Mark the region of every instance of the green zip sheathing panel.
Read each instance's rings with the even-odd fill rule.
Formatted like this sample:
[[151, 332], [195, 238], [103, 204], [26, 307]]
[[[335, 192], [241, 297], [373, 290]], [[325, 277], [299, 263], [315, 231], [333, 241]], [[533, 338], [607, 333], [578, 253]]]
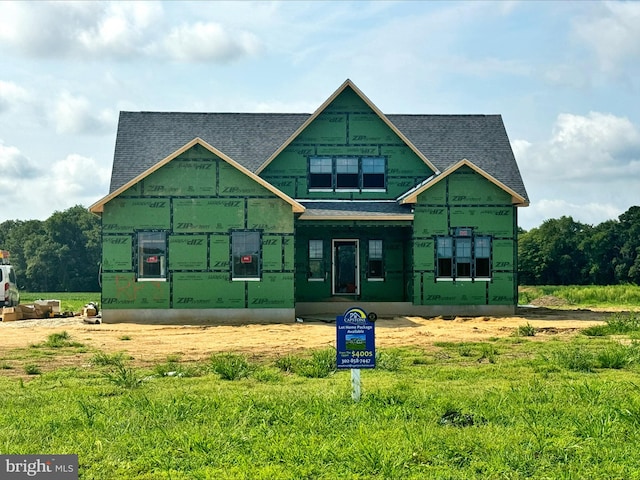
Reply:
[[[516, 208], [511, 203], [511, 195], [466, 166], [454, 172], [421, 194], [414, 208], [413, 256], [413, 272], [412, 300], [414, 305], [517, 305], [516, 266]], [[446, 278], [437, 276], [436, 239], [441, 236], [454, 237], [458, 227], [472, 229], [474, 237], [482, 236], [491, 238], [490, 275], [484, 278]]]
[[[260, 176], [293, 198], [326, 199], [394, 199], [434, 173], [370, 107], [350, 88], [346, 88], [261, 172]], [[386, 188], [378, 191], [338, 191], [323, 192], [308, 190], [308, 168], [309, 158], [317, 156], [335, 157], [384, 157], [386, 161]]]
[[[294, 218], [291, 205], [234, 167], [197, 144], [146, 177], [106, 204], [102, 218], [103, 235], [102, 276], [104, 309], [294, 309], [294, 268]], [[261, 277], [259, 281], [232, 280], [230, 233], [234, 229], [260, 232], [261, 243], [259, 255]], [[164, 232], [166, 236], [166, 279], [140, 281], [136, 274], [139, 265], [137, 238], [140, 231]]]
[[164, 309], [169, 308], [170, 301], [169, 296], [169, 286], [168, 282], [162, 282], [152, 281], [140, 282], [136, 280], [135, 272], [122, 272], [116, 273], [104, 272], [102, 275], [102, 310], [117, 309], [144, 308], [145, 309]]
[[[409, 261], [406, 257], [411, 255], [411, 231], [408, 226], [386, 222], [384, 226], [372, 222], [370, 227], [355, 226], [350, 222], [310, 222], [306, 221], [297, 223], [296, 231], [295, 268], [296, 302], [323, 302], [349, 298], [370, 302], [397, 302], [408, 301], [411, 293], [407, 286], [410, 277], [405, 266]], [[360, 289], [360, 295], [333, 295], [332, 290], [333, 271], [332, 258], [332, 243], [334, 239], [359, 240], [358, 257], [359, 261], [358, 278]], [[383, 278], [370, 279], [367, 273], [369, 240], [382, 240], [383, 250]], [[322, 264], [323, 278], [309, 279], [309, 240], [322, 240]]]

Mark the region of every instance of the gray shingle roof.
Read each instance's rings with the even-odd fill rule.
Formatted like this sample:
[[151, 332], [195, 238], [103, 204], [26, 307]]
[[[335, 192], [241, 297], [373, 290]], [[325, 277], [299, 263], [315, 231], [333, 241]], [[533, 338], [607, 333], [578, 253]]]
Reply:
[[412, 209], [410, 205], [401, 205], [395, 202], [358, 201], [321, 202], [300, 200], [300, 202], [305, 208], [304, 217], [345, 217], [345, 220], [355, 216], [378, 217], [387, 217], [404, 215], [408, 215], [412, 213]]
[[[309, 118], [311, 114], [243, 113], [184, 113], [162, 112], [120, 112], [110, 189], [110, 194], [198, 136], [237, 162], [254, 172]], [[528, 197], [500, 115], [387, 115], [388, 119], [442, 172], [464, 157], [528, 200]]]
[[385, 115], [441, 172], [457, 162], [465, 158], [528, 200], [528, 196], [519, 171], [502, 119], [501, 115]]

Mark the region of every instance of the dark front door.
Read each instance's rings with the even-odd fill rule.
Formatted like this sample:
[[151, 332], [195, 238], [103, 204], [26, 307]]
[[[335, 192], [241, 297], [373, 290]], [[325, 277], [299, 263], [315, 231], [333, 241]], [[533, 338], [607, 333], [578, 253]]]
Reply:
[[358, 240], [333, 240], [332, 263], [333, 295], [358, 295], [360, 290], [358, 270], [359, 272]]

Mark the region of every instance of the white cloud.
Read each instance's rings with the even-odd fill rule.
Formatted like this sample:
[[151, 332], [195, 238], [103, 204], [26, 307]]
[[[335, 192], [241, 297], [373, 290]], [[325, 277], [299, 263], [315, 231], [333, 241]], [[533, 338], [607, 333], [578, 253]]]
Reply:
[[30, 97], [26, 89], [12, 82], [7, 82], [0, 80], [0, 112], [7, 110], [16, 105], [22, 102], [28, 101]]
[[117, 118], [115, 114], [108, 110], [104, 110], [100, 112], [94, 112], [89, 102], [85, 97], [72, 95], [68, 92], [64, 92], [56, 99], [54, 107], [50, 115], [50, 120], [55, 126], [56, 132], [62, 134], [70, 134], [85, 133], [94, 134], [111, 133], [114, 129]]
[[180, 61], [211, 61], [228, 62], [243, 56], [256, 54], [261, 48], [260, 43], [256, 36], [248, 32], [243, 31], [235, 32], [229, 32], [220, 24], [211, 22], [207, 23], [198, 22], [194, 24], [185, 24], [173, 29], [164, 40], [164, 47], [171, 58]]
[[558, 114], [551, 138], [547, 141], [535, 145], [523, 140], [513, 141], [513, 147], [520, 161], [522, 171], [537, 179], [552, 177], [559, 180], [586, 181], [602, 181], [608, 178], [615, 178], [638, 174], [640, 169], [640, 129], [627, 118], [596, 112], [591, 112], [585, 116], [564, 113]]
[[591, 16], [584, 17], [574, 23], [573, 32], [576, 39], [584, 44], [593, 51], [597, 58], [601, 69], [606, 72], [615, 72], [623, 66], [640, 60], [640, 14], [640, 2], [603, 2], [596, 8], [590, 10]]
[[108, 190], [110, 169], [99, 164], [95, 159], [76, 154], [70, 154], [46, 167], [38, 167], [16, 147], [6, 146], [0, 142], [0, 204], [4, 206], [0, 211], [0, 222], [11, 220], [47, 219], [55, 210], [64, 210], [78, 204], [88, 206]]
[[[77, 154], [70, 154], [65, 158], [54, 163], [51, 170], [52, 175], [51, 184], [55, 193], [65, 199], [64, 204], [71, 206], [80, 203], [85, 203], [87, 199], [93, 202], [97, 198], [103, 193], [108, 190], [110, 175], [110, 169], [102, 166], [94, 159]], [[72, 202], [68, 199], [74, 199]]]
[[224, 63], [260, 51], [261, 45], [257, 37], [248, 31], [227, 28], [220, 23], [208, 22], [185, 23], [172, 29], [168, 25], [173, 19], [165, 16], [162, 3], [154, 2], [32, 2], [0, 2], [0, 42], [24, 54], [38, 58], [71, 57], [82, 61], [105, 58], [124, 60], [148, 57], [168, 57], [174, 60], [190, 62], [212, 61]]
[[536, 226], [546, 219], [569, 215], [582, 223], [595, 224], [616, 217], [638, 202], [640, 170], [640, 129], [627, 118], [596, 112], [591, 112], [585, 116], [564, 113], [558, 115], [550, 138], [546, 141], [535, 143], [520, 139], [512, 141], [512, 146], [530, 196], [531, 206], [520, 211], [521, 223], [529, 228]]
[[117, 57], [129, 57], [141, 51], [150, 28], [163, 17], [163, 13], [161, 5], [153, 3], [141, 2], [110, 2], [102, 15], [94, 20], [94, 24], [89, 27], [77, 32], [77, 38], [81, 46], [88, 52], [102, 55], [107, 54]]
[[18, 148], [14, 146], [6, 146], [0, 139], [0, 180], [6, 185], [10, 185], [18, 180], [25, 179], [30, 179], [38, 176], [38, 171], [36, 167], [29, 158], [22, 154]]

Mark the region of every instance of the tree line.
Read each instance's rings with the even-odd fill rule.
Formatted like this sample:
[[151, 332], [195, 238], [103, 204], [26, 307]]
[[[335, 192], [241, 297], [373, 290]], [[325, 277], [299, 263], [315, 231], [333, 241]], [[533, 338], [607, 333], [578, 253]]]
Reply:
[[18, 285], [21, 290], [32, 292], [92, 292], [100, 290], [98, 278], [101, 255], [100, 230], [100, 219], [80, 204], [61, 212], [56, 212], [46, 220], [10, 220], [0, 223], [0, 249], [10, 251], [10, 262], [14, 266], [18, 280]]
[[610, 220], [594, 226], [574, 221], [572, 217], [564, 217], [544, 221], [541, 226], [520, 234], [518, 243], [519, 261], [519, 284], [524, 285], [589, 285], [640, 284], [640, 206], [633, 206], [615, 220]]
[[[538, 227], [528, 231], [520, 230], [518, 246], [519, 266], [519, 284], [526, 285], [607, 285], [626, 283], [640, 284], [640, 206], [633, 206], [616, 220], [610, 220], [594, 226], [577, 222], [570, 217], [546, 220]], [[8, 220], [0, 224], [0, 249], [11, 251], [10, 259], [15, 268], [20, 289], [32, 292], [91, 292], [100, 290], [98, 278], [101, 258], [100, 219], [80, 204], [62, 212], [56, 212], [46, 220]]]

